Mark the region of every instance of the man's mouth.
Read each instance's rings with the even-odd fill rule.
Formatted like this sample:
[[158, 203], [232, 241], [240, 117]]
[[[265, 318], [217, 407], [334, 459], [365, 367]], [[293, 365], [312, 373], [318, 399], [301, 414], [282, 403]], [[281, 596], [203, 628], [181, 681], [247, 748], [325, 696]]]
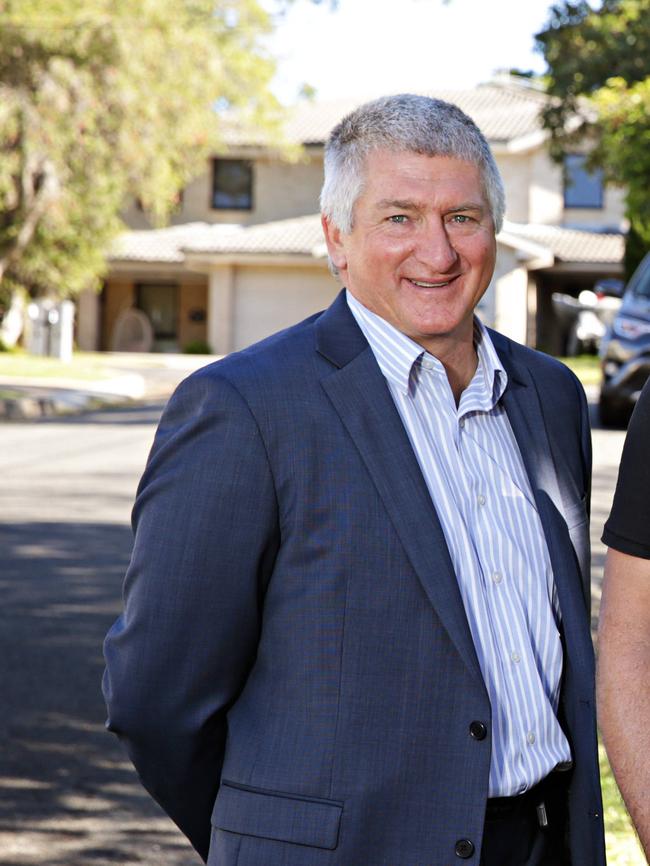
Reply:
[[441, 288], [446, 286], [451, 283], [452, 279], [444, 281], [436, 282], [428, 282], [409, 278], [409, 282], [410, 282], [419, 287], [424, 288]]

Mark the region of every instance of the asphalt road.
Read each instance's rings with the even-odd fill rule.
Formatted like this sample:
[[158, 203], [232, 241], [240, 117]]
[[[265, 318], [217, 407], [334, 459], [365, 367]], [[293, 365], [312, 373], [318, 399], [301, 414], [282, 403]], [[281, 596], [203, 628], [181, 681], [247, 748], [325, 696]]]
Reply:
[[[104, 707], [100, 690], [102, 638], [120, 609], [121, 582], [128, 559], [131, 540], [129, 518], [135, 490], [152, 438], [160, 409], [159, 405], [124, 411], [110, 411], [71, 419], [0, 425], [0, 589], [2, 593], [0, 621], [0, 865], [40, 864], [51, 866], [87, 866], [147, 864], [158, 866], [192, 866], [201, 862], [184, 839], [142, 789], [117, 740], [103, 729]], [[624, 433], [594, 430], [593, 564], [594, 611], [598, 608], [604, 551], [598, 540], [610, 506]]]

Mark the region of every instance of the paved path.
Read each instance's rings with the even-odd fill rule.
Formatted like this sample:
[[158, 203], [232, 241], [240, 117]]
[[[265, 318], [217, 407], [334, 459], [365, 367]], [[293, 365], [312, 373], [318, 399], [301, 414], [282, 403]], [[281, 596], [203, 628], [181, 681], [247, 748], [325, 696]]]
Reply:
[[[155, 405], [72, 418], [0, 425], [0, 543], [1, 547], [0, 670], [0, 865], [97, 866], [146, 864], [150, 866], [190, 866], [201, 863], [180, 834], [142, 790], [117, 741], [103, 730], [104, 708], [99, 686], [102, 667], [101, 640], [120, 608], [120, 589], [131, 543], [128, 520], [136, 485], [148, 452], [160, 407]], [[603, 551], [598, 539], [610, 505], [624, 433], [596, 430], [593, 516], [595, 608], [599, 599]]]

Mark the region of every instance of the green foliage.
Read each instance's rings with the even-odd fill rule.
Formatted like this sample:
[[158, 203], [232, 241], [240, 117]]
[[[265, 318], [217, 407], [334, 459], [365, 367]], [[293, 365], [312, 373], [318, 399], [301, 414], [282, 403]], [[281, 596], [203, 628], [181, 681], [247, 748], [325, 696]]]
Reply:
[[207, 155], [219, 140], [219, 117], [214, 104], [239, 110], [244, 121], [260, 126], [271, 124], [278, 107], [267, 88], [275, 67], [259, 42], [269, 28], [269, 14], [254, 0], [5, 0], [0, 3], [0, 280], [5, 288], [22, 285], [33, 291], [70, 295], [98, 281], [104, 266], [103, 251], [120, 228], [119, 211], [129, 197], [137, 198], [156, 224], [162, 224], [178, 202], [179, 191], [203, 169]]
[[197, 339], [197, 340], [190, 341], [184, 345], [182, 350], [184, 354], [208, 355], [211, 354], [211, 346], [205, 341]]
[[606, 85], [596, 92], [594, 99], [598, 112], [602, 135], [599, 147], [599, 156], [610, 177], [625, 184], [627, 188], [627, 212], [634, 230], [626, 257], [628, 266], [633, 269], [650, 247], [650, 196], [648, 186], [650, 175], [650, 76], [629, 86], [622, 78], [609, 79]]
[[592, 167], [602, 167], [609, 181], [623, 185], [627, 191], [627, 214], [631, 227], [626, 259], [628, 273], [650, 247], [650, 199], [648, 195], [650, 124], [648, 110], [650, 106], [650, 0], [604, 0], [597, 10], [584, 0], [564, 0], [552, 7], [548, 23], [537, 37], [538, 46], [548, 65], [546, 85], [552, 100], [543, 117], [545, 126], [551, 131], [552, 154], [558, 159], [567, 151], [587, 141], [592, 149], [590, 157]]

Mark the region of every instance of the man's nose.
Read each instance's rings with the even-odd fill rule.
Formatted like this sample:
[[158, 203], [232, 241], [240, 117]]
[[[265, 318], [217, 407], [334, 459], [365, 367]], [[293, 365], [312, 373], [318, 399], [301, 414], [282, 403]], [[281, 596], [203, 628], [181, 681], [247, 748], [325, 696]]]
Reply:
[[444, 224], [437, 221], [424, 227], [418, 239], [417, 245], [414, 251], [418, 261], [432, 271], [443, 274], [448, 272], [455, 264], [458, 258], [458, 253], [454, 247]]

